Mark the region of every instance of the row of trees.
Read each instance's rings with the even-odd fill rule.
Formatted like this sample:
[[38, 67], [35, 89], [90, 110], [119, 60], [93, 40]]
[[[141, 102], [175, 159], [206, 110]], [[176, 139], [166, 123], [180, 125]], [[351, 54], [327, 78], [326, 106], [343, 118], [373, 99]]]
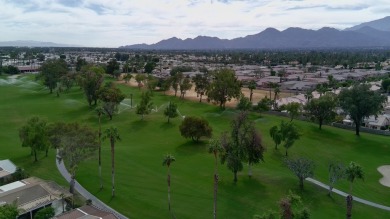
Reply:
[[32, 156], [34, 154], [34, 161], [37, 162], [37, 152], [41, 151], [45, 151], [47, 155], [49, 148], [57, 149], [58, 152], [57, 157], [59, 162], [65, 161], [66, 162], [71, 175], [70, 192], [74, 194], [74, 187], [77, 169], [80, 163], [87, 159], [94, 157], [97, 150], [99, 153], [99, 166], [100, 188], [103, 188], [101, 176], [101, 140], [108, 139], [111, 145], [112, 173], [112, 196], [115, 196], [115, 188], [114, 184], [115, 174], [114, 150], [116, 141], [120, 139], [117, 129], [112, 127], [108, 129], [103, 133], [101, 131], [100, 120], [103, 110], [97, 110], [99, 121], [99, 131], [97, 132], [88, 126], [77, 124], [79, 123], [66, 123], [60, 122], [49, 124], [38, 117], [33, 117], [19, 130], [19, 134], [23, 147], [30, 147]]

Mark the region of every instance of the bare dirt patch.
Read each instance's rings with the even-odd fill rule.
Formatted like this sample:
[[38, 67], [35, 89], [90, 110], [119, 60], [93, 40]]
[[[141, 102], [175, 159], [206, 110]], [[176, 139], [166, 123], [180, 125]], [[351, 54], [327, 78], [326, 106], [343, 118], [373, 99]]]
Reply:
[[[269, 90], [255, 90], [253, 91], [252, 102], [255, 104], [263, 98], [267, 96], [269, 99]], [[195, 86], [193, 86], [191, 90], [187, 91], [184, 98], [185, 99], [193, 101], [199, 101], [199, 97], [195, 91]], [[127, 83], [126, 83], [122, 80], [115, 82], [121, 84], [122, 84], [133, 87], [138, 87], [138, 83], [136, 82], [134, 78], [133, 78]], [[234, 107], [238, 104], [236, 99], [232, 99], [232, 100], [226, 103], [226, 106], [230, 107]], [[294, 93], [281, 92], [278, 96], [282, 98], [285, 97], [289, 97], [295, 95]], [[250, 94], [250, 90], [247, 88], [242, 88], [242, 92], [245, 96], [249, 98]], [[165, 92], [166, 95], [169, 95], [174, 96], [175, 94], [173, 89], [169, 89], [171, 90]], [[207, 96], [204, 95], [202, 98], [202, 102], [206, 102]], [[274, 98], [274, 94], [272, 89], [271, 92], [271, 98]], [[178, 91], [177, 96], [181, 95], [180, 94], [180, 91]], [[144, 89], [146, 88], [142, 88], [140, 89]]]

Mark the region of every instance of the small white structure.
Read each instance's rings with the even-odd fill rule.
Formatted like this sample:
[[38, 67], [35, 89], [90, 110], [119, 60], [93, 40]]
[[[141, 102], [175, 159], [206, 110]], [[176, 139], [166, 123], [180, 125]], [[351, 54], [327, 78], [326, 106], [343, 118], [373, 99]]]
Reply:
[[4, 178], [14, 173], [15, 173], [16, 169], [17, 169], [16, 165], [11, 162], [11, 161], [7, 159], [5, 160], [0, 160], [0, 179]]

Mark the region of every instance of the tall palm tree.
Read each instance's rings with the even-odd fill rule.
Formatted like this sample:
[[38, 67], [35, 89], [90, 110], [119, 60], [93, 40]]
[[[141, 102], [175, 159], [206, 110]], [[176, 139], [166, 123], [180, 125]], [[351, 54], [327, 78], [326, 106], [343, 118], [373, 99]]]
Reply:
[[112, 164], [111, 162], [112, 170], [112, 197], [116, 196], [115, 195], [115, 182], [115, 170], [114, 153], [115, 145], [116, 141], [121, 140], [118, 132], [117, 128], [113, 127], [108, 128], [110, 129], [106, 129], [104, 134], [103, 139], [104, 141], [107, 137], [110, 141], [111, 149], [111, 158]]
[[218, 218], [217, 217], [217, 200], [218, 182], [218, 154], [223, 151], [223, 148], [218, 140], [211, 140], [209, 146], [209, 153], [213, 153], [214, 155], [215, 160], [214, 179], [214, 209], [213, 211], [214, 215], [214, 219]]
[[349, 166], [346, 169], [346, 177], [347, 179], [350, 183], [350, 193], [347, 197], [346, 199], [347, 203], [347, 219], [350, 219], [352, 214], [352, 203], [353, 199], [352, 194], [352, 189], [353, 183], [355, 179], [360, 179], [364, 180], [364, 173], [361, 166], [360, 165], [355, 163], [356, 162], [350, 162]]
[[104, 108], [100, 106], [96, 108], [96, 112], [98, 116], [99, 128], [98, 134], [99, 140], [98, 158], [99, 170], [100, 186], [100, 190], [103, 189], [102, 175], [101, 172], [101, 139], [102, 135], [101, 128], [101, 116], [105, 114]]
[[163, 166], [167, 166], [168, 170], [167, 176], [168, 190], [168, 203], [169, 211], [171, 211], [170, 194], [170, 165], [175, 161], [175, 157], [173, 155], [169, 154], [168, 154], [164, 157], [163, 162]]
[[251, 80], [248, 85], [248, 89], [250, 90], [250, 99], [249, 97], [250, 102], [252, 102], [253, 90], [255, 90], [257, 85], [255, 81], [253, 80]]

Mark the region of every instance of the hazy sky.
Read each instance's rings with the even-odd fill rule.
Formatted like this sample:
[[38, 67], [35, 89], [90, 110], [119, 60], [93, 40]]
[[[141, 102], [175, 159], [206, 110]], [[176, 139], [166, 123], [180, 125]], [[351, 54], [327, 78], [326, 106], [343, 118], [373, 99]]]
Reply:
[[228, 39], [257, 33], [269, 27], [283, 30], [289, 27], [300, 27], [310, 29], [318, 29], [325, 26], [343, 29], [364, 22], [379, 19], [389, 15], [390, 9], [390, 0], [0, 0], [0, 41], [23, 40], [32, 40], [100, 47], [117, 47], [123, 45], [142, 43], [154, 43], [175, 36], [183, 39], [188, 38], [193, 38], [199, 35], [213, 36]]

